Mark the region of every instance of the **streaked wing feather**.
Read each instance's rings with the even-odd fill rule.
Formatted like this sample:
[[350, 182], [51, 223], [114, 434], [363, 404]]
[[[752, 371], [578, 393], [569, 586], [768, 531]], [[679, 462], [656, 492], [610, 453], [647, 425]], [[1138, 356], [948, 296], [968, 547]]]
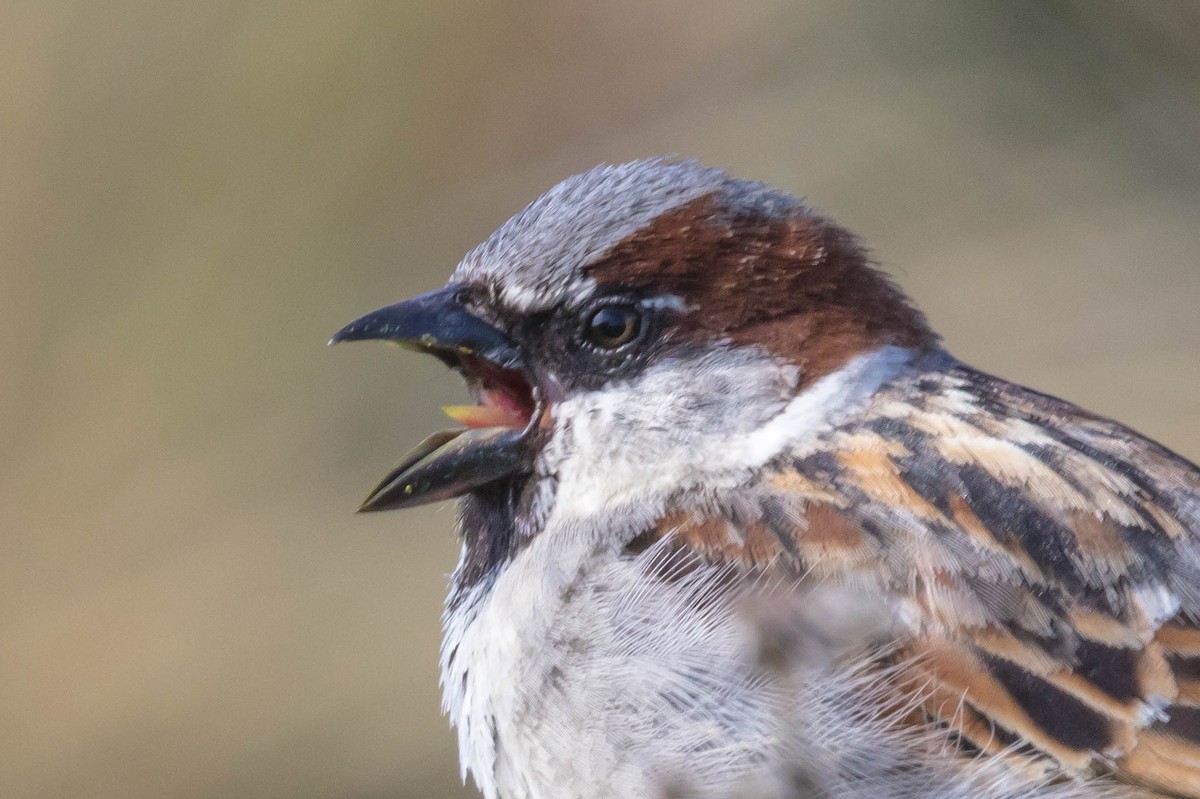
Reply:
[[1107, 770], [1132, 781], [1200, 798], [1200, 478], [1195, 466], [1126, 428], [1066, 403], [957, 365], [918, 376], [880, 396], [870, 411], [827, 437], [820, 447], [779, 461], [759, 487], [720, 507], [678, 512], [661, 522], [657, 532], [715, 561], [739, 563], [754, 569], [781, 568], [885, 592], [912, 623], [904, 651], [911, 657], [913, 685], [927, 686], [922, 721], [946, 728], [972, 751], [1046, 761], [1070, 770]]

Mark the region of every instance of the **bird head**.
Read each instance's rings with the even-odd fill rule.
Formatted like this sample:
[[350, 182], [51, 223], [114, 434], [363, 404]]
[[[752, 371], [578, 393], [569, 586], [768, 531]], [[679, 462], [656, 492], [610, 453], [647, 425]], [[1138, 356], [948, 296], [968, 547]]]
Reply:
[[365, 315], [336, 333], [331, 342], [382, 338], [435, 356], [464, 376], [476, 404], [446, 410], [463, 428], [434, 434], [403, 459], [364, 500], [361, 510], [398, 508], [467, 494], [504, 497], [514, 508], [538, 495], [542, 513], [585, 514], [705, 486], [732, 484], [768, 460], [788, 437], [815, 432], [875, 388], [897, 364], [937, 342], [922, 316], [884, 274], [873, 268], [854, 236], [790, 196], [691, 162], [649, 160], [595, 168], [559, 183], [512, 218], [462, 260], [446, 287]]

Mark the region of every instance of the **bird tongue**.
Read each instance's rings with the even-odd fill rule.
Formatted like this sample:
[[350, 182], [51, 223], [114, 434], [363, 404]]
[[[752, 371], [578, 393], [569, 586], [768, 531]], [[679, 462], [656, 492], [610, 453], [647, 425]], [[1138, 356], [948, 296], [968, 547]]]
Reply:
[[522, 427], [526, 421], [519, 416], [502, 407], [471, 405], [461, 405], [459, 406], [445, 406], [441, 409], [451, 419], [469, 429], [496, 427]]
[[523, 396], [506, 389], [485, 389], [480, 390], [480, 403], [476, 405], [444, 406], [442, 410], [450, 418], [469, 429], [492, 427], [523, 428], [529, 423], [531, 414], [528, 393]]
[[529, 424], [536, 405], [528, 376], [521, 370], [502, 368], [478, 358], [466, 356], [462, 359], [461, 370], [467, 378], [477, 405], [447, 406], [442, 409], [450, 418], [469, 429], [493, 427], [523, 428]]

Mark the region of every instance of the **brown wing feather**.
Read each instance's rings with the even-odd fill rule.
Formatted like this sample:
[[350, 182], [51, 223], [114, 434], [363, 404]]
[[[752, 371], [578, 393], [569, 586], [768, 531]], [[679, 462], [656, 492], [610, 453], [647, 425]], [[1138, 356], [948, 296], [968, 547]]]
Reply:
[[912, 665], [907, 678], [924, 689], [923, 720], [949, 730], [974, 751], [1052, 763], [1069, 770], [1110, 771], [1120, 778], [1200, 798], [1200, 567], [1200, 475], [1196, 467], [1126, 428], [1057, 400], [955, 365], [923, 374], [879, 397], [870, 412], [828, 436], [819, 449], [779, 463], [756, 491], [744, 492], [724, 510], [673, 514], [656, 531], [710, 559], [761, 568], [784, 563], [797, 572], [867, 587], [892, 597], [912, 623], [904, 651]]

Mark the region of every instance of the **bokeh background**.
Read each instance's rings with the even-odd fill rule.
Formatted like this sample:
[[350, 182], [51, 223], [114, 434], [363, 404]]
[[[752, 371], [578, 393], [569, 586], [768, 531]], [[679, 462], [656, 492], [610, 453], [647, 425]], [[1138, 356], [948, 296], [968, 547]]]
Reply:
[[459, 785], [452, 736], [438, 710], [436, 655], [439, 606], [456, 551], [447, 508], [353, 517], [355, 502], [408, 446], [443, 422], [437, 406], [462, 400], [460, 382], [431, 360], [365, 345], [326, 350], [327, 335], [359, 313], [440, 284], [464, 252], [553, 181], [598, 162], [665, 153], [685, 154], [804, 195], [863, 235], [964, 359], [1121, 418], [1196, 460], [1200, 447], [1200, 4], [1180, 2], [789, 2], [344, 2], [0, 2], [0, 749], [0, 797], [452, 797], [473, 795]]

